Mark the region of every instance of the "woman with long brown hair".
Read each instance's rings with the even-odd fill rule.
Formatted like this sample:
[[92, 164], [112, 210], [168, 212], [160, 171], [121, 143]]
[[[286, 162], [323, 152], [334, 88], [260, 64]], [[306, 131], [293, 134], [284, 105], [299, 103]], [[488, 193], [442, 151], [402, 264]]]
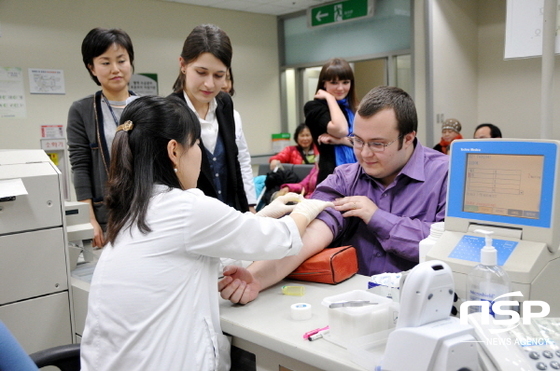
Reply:
[[352, 146], [347, 136], [352, 133], [354, 116], [358, 104], [355, 93], [354, 75], [351, 67], [348, 62], [340, 58], [333, 58], [324, 64], [320, 73], [316, 93], [313, 100], [306, 103], [304, 107], [305, 123], [310, 128], [315, 144], [319, 147], [320, 156], [317, 183], [319, 183], [334, 171], [335, 167], [342, 164], [356, 162]]
[[225, 32], [215, 25], [206, 24], [195, 27], [188, 36], [184, 43], [180, 58], [180, 71], [171, 95], [184, 100], [199, 119], [202, 129], [201, 138], [203, 154], [201, 174], [197, 186], [207, 195], [217, 198], [240, 211], [247, 211], [256, 204], [256, 199], [250, 157], [240, 121], [235, 119], [232, 97], [221, 90], [226, 83], [227, 72], [231, 67], [231, 63], [233, 51], [229, 37]]

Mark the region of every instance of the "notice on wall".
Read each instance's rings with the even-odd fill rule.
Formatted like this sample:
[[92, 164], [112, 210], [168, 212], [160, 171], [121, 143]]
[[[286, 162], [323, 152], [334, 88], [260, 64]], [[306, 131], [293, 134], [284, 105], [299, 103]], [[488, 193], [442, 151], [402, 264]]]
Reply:
[[[543, 45], [543, 17], [544, 0], [507, 0], [506, 27], [505, 48], [504, 59], [537, 57], [542, 55]], [[555, 43], [555, 54], [560, 53], [560, 36], [557, 32]], [[560, 10], [557, 9], [557, 20], [560, 15]], [[557, 31], [560, 25], [557, 23]]]
[[62, 70], [40, 69], [29, 68], [28, 71], [29, 76], [30, 94], [65, 94], [64, 74]]
[[158, 81], [157, 74], [149, 73], [144, 73], [140, 74], [133, 74], [131, 79], [129, 83], [129, 87], [132, 91], [141, 96], [148, 95], [158, 95]]
[[63, 125], [42, 125], [41, 128], [41, 138], [63, 138], [64, 134]]
[[26, 118], [26, 109], [24, 88], [21, 68], [13, 67], [0, 67], [0, 118]]

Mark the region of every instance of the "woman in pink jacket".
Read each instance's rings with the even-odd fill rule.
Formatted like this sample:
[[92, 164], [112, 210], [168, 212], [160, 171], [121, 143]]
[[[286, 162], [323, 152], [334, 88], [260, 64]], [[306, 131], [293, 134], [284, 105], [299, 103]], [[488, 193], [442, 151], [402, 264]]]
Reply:
[[274, 170], [280, 163], [301, 164], [314, 164], [319, 153], [317, 147], [313, 144], [313, 140], [309, 128], [303, 123], [296, 128], [294, 135], [294, 139], [298, 145], [285, 147], [280, 153], [270, 157], [269, 161], [271, 170]]
[[303, 194], [305, 198], [310, 198], [315, 189], [317, 184], [318, 171], [318, 159], [313, 167], [310, 172], [301, 182], [297, 183], [288, 183], [280, 185], [280, 190], [273, 195], [273, 199], [279, 196], [287, 194], [288, 192], [292, 192], [300, 194]]

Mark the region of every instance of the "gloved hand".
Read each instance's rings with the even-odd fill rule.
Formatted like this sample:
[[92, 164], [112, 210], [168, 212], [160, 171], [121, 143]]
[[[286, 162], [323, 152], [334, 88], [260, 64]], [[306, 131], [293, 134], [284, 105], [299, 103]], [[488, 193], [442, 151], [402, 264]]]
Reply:
[[303, 200], [303, 196], [292, 192], [291, 192], [278, 197], [268, 205], [255, 214], [256, 215], [275, 218], [279, 218], [291, 212], [297, 205], [286, 205], [289, 201], [297, 204]]
[[292, 213], [293, 214], [299, 214], [303, 215], [307, 218], [308, 224], [314, 219], [315, 219], [318, 214], [328, 207], [334, 207], [334, 204], [331, 202], [313, 199], [305, 199], [298, 204], [297, 204]]

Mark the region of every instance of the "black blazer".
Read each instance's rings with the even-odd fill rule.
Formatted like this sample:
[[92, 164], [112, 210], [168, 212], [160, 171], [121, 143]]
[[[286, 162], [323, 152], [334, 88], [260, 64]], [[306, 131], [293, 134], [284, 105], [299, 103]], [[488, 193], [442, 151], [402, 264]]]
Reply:
[[[220, 92], [216, 98], [217, 103], [216, 114], [219, 126], [218, 135], [222, 139], [226, 156], [225, 161], [227, 172], [227, 197], [225, 201], [228, 205], [242, 212], [248, 211], [249, 209], [239, 162], [238, 159], [238, 149], [235, 140], [235, 127], [233, 102], [228, 93]], [[201, 189], [205, 195], [212, 197], [217, 198], [217, 191], [214, 185], [210, 163], [207, 157], [202, 139], [200, 145], [202, 152], [202, 159], [201, 170], [197, 184], [197, 188]], [[170, 94], [170, 96], [178, 97], [186, 103], [183, 91]]]

